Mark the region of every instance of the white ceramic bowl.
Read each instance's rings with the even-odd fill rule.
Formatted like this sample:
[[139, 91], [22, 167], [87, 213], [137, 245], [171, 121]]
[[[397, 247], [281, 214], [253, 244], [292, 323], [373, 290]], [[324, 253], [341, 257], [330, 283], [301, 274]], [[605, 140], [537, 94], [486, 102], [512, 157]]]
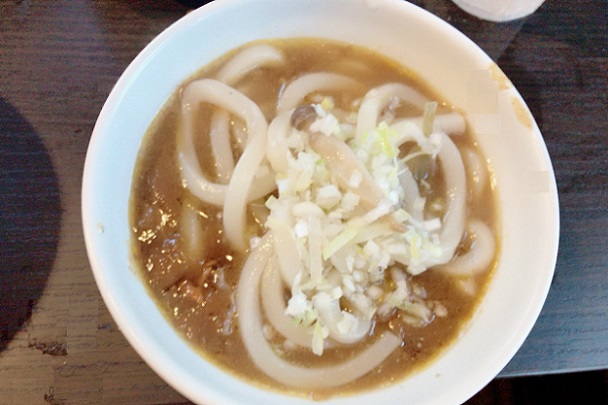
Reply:
[[559, 229], [558, 201], [553, 171], [541, 134], [521, 97], [487, 55], [468, 39], [443, 21], [408, 3], [398, 0], [218, 0], [190, 13], [167, 29], [146, 47], [121, 76], [103, 108], [92, 135], [85, 164], [82, 197], [82, 214], [87, 251], [100, 292], [119, 327], [136, 350], [157, 373], [177, 390], [195, 402], [209, 404], [304, 404], [307, 400], [256, 388], [219, 370], [196, 354], [174, 331], [157, 309], [130, 263], [128, 205], [134, 164], [142, 137], [155, 115], [180, 82], [202, 66], [231, 49], [255, 39], [305, 36], [324, 37], [364, 45], [387, 55], [414, 70], [441, 92], [449, 102], [465, 110], [494, 171], [502, 222], [500, 264], [476, 315], [457, 342], [426, 369], [395, 385], [346, 398], [329, 399], [329, 404], [454, 404], [464, 402], [492, 379], [514, 355], [533, 326], [548, 292], [556, 260]]

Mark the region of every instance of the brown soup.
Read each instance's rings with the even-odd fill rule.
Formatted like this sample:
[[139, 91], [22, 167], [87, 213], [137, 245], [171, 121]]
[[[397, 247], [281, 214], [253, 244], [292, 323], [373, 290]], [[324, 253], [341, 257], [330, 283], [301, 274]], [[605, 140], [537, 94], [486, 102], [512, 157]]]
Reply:
[[[241, 338], [235, 304], [235, 292], [241, 269], [250, 252], [237, 252], [225, 239], [222, 224], [222, 208], [200, 201], [185, 187], [180, 174], [180, 163], [176, 153], [180, 114], [180, 99], [185, 86], [201, 78], [213, 78], [225, 63], [240, 50], [235, 50], [202, 69], [182, 84], [160, 112], [146, 134], [136, 164], [131, 199], [132, 246], [138, 269], [157, 305], [181, 336], [203, 357], [241, 378], [260, 386], [318, 399], [336, 395], [344, 395], [397, 382], [426, 365], [454, 342], [472, 317], [483, 295], [495, 264], [494, 260], [485, 270], [473, 276], [456, 277], [431, 268], [419, 275], [407, 275], [409, 283], [424, 294], [434, 311], [432, 319], [423, 326], [405, 322], [396, 313], [383, 319], [375, 319], [369, 337], [358, 343], [325, 350], [322, 356], [315, 356], [307, 348], [292, 348], [281, 353], [290, 362], [312, 368], [342, 361], [355, 355], [374, 340], [374, 336], [390, 331], [402, 339], [402, 344], [377, 367], [362, 377], [334, 388], [294, 388], [275, 381], [259, 369], [250, 358]], [[327, 71], [354, 77], [368, 89], [389, 82], [404, 83], [439, 103], [437, 114], [452, 111], [430, 87], [405, 68], [371, 51], [350, 45], [315, 39], [265, 41], [283, 53], [284, 61], [280, 66], [262, 67], [247, 74], [235, 87], [258, 105], [269, 123], [274, 117], [277, 98], [288, 82], [309, 72]], [[497, 217], [492, 187], [489, 183], [479, 187], [479, 192], [467, 191], [466, 216], [481, 220], [497, 235]], [[190, 207], [206, 242], [193, 253], [185, 238], [185, 226], [181, 218], [185, 206]], [[214, 181], [217, 176], [208, 135], [202, 135], [195, 140], [196, 152], [203, 171]], [[441, 201], [445, 192], [445, 180], [435, 171], [419, 181], [428, 185], [422, 195], [430, 202]], [[335, 105], [347, 111], [364, 93], [330, 92]], [[262, 235], [266, 229], [250, 204], [246, 231], [249, 236]], [[460, 150], [468, 150], [482, 156], [468, 130], [463, 135], [451, 137]], [[197, 125], [198, 133], [208, 134], [212, 108], [204, 103]], [[421, 110], [403, 105], [395, 107], [395, 115], [414, 116], [422, 114]], [[472, 243], [465, 231], [456, 254], [466, 252]], [[468, 184], [478, 181], [476, 172], [465, 161]], [[229, 124], [237, 128], [244, 124], [234, 117]], [[232, 146], [235, 156], [241, 153], [236, 141]], [[252, 203], [262, 207], [264, 198]], [[437, 215], [444, 213], [439, 207]], [[402, 147], [402, 154], [409, 153]], [[393, 283], [389, 278], [386, 285]]]

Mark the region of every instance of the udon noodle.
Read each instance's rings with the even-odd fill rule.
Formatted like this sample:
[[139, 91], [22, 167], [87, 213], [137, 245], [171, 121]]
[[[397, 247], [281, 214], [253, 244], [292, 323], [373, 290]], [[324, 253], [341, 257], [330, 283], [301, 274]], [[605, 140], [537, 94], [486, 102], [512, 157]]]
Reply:
[[[164, 147], [144, 146], [134, 188], [133, 214], [136, 254], [153, 293], [173, 317], [175, 325], [206, 355], [236, 372], [267, 385], [275, 381], [280, 386], [303, 392], [323, 392], [361, 380], [376, 384], [386, 372], [393, 379], [415, 368], [417, 353], [425, 362], [447, 345], [472, 313], [496, 258], [495, 218], [488, 168], [467, 131], [465, 116], [441, 101], [402, 68], [370, 52], [350, 46], [316, 40], [290, 40], [250, 44], [230, 54], [185, 83], [160, 118]], [[229, 350], [246, 352], [246, 360], [230, 360]]]

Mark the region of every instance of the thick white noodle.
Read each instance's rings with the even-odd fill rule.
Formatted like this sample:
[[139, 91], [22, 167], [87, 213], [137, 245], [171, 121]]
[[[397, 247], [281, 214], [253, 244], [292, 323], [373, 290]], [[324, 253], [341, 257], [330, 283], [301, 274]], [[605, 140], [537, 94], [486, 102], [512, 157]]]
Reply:
[[232, 129], [236, 148], [242, 153], [249, 140], [246, 128], [245, 128], [244, 124], [240, 123], [240, 120], [236, 120], [232, 125]]
[[292, 212], [293, 204], [286, 204], [273, 208], [272, 219], [269, 223], [270, 229], [272, 236], [281, 274], [286, 285], [292, 286], [297, 274], [304, 274], [304, 269], [295, 237], [292, 231], [294, 223]]
[[227, 186], [222, 184], [211, 182], [204, 174], [200, 166], [193, 143], [193, 129], [192, 120], [194, 115], [192, 109], [184, 109], [184, 100], [182, 100], [182, 110], [181, 129], [178, 133], [177, 142], [177, 153], [180, 166], [180, 172], [183, 185], [195, 196], [201, 200], [221, 207], [224, 203]]
[[[217, 74], [217, 80], [232, 86], [234, 85], [250, 72], [261, 67], [277, 65], [283, 63], [283, 56], [281, 52], [275, 48], [269, 45], [257, 45], [246, 49], [232, 58]], [[221, 114], [216, 112], [212, 117], [211, 124], [211, 144], [214, 156], [216, 159], [216, 168], [219, 180], [227, 180], [221, 183], [227, 183], [232, 173], [234, 166], [234, 159], [232, 152], [230, 139], [229, 122], [230, 116], [223, 110]], [[243, 136], [237, 144], [245, 145], [244, 140], [248, 138]], [[243, 134], [237, 133], [237, 137]]]
[[265, 66], [276, 65], [283, 62], [283, 56], [281, 52], [272, 46], [263, 44], [253, 46], [246, 49], [235, 56], [218, 72], [216, 79], [230, 85], [235, 84], [248, 73], [260, 67]]
[[424, 220], [423, 207], [416, 203], [420, 198], [420, 194], [418, 185], [407, 165], [403, 165], [400, 169], [399, 174], [399, 180], [404, 191], [403, 204], [403, 208], [416, 220], [420, 221]]
[[[226, 195], [229, 186], [210, 181], [204, 174], [199, 163], [194, 146], [194, 124], [200, 103], [205, 101], [210, 102], [207, 98], [223, 99], [222, 103], [235, 104], [231, 110], [241, 111], [238, 102], [244, 97], [229, 87], [225, 86], [222, 94], [215, 94], [207, 89], [205, 83], [216, 82], [210, 79], [192, 82], [183, 92], [181, 110], [181, 129], [178, 133], [177, 146], [177, 153], [181, 168], [181, 174], [183, 183], [194, 196], [207, 203], [223, 207]], [[267, 176], [256, 181], [256, 186], [251, 188], [247, 200], [250, 201], [264, 196], [273, 191], [276, 186], [273, 176]], [[253, 172], [255, 174], [256, 167]]]
[[[439, 114], [434, 117], [432, 132], [440, 132], [452, 135], [462, 135], [465, 130], [465, 122], [464, 118], [461, 114], [454, 112], [444, 114]], [[391, 123], [391, 127], [398, 130], [398, 129], [411, 123], [415, 125], [422, 131], [423, 116], [407, 118], [398, 119]]]
[[210, 130], [210, 139], [211, 147], [215, 162], [216, 173], [218, 182], [224, 184], [228, 183], [232, 175], [235, 165], [231, 147], [229, 125], [229, 115], [225, 110], [215, 109], [211, 117]]
[[187, 257], [190, 262], [195, 263], [202, 258], [202, 252], [204, 248], [204, 233], [201, 222], [199, 220], [197, 212], [189, 204], [183, 203], [180, 215], [181, 232], [182, 237], [186, 245]]
[[277, 105], [277, 111], [279, 114], [289, 110], [295, 109], [304, 99], [308, 95], [314, 92], [331, 91], [346, 89], [357, 89], [362, 85], [354, 79], [339, 74], [323, 72], [318, 72], [305, 75], [291, 82], [284, 90], [280, 96]]
[[268, 131], [267, 158], [275, 172], [282, 173], [286, 173], [288, 170], [288, 157], [289, 151], [286, 139], [291, 129], [291, 117], [294, 109], [290, 109], [279, 114], [271, 121]]
[[305, 327], [295, 324], [293, 319], [289, 316], [285, 314], [286, 305], [284, 299], [284, 286], [278, 266], [278, 262], [276, 256], [272, 255], [269, 259], [267, 266], [263, 274], [261, 284], [261, 297], [265, 316], [273, 327], [284, 337], [291, 342], [303, 347], [312, 349], [312, 331], [310, 327]]
[[[235, 248], [244, 251], [248, 247], [245, 239], [246, 207], [251, 186], [261, 162], [265, 158], [266, 145], [267, 123], [264, 116], [255, 103], [245, 96], [224, 83], [211, 79], [205, 79], [191, 82], [183, 92], [182, 107], [182, 112], [186, 117], [184, 124], [192, 126], [192, 113], [197, 110], [200, 103], [207, 102], [224, 109], [233, 114], [242, 118], [246, 123], [251, 140], [245, 149], [235, 168], [232, 176], [224, 195], [223, 225], [226, 238]], [[272, 188], [261, 190], [257, 186], [254, 194], [259, 194], [258, 198], [269, 193], [275, 187], [272, 183]], [[186, 134], [192, 135], [191, 128], [185, 129]], [[179, 153], [180, 158], [184, 153]]]
[[320, 219], [317, 215], [310, 213], [308, 216], [308, 228], [309, 232], [308, 239], [308, 249], [309, 257], [308, 264], [310, 276], [310, 280], [314, 283], [320, 283], [323, 277], [323, 267], [322, 244], [323, 237]]
[[469, 174], [469, 178], [473, 181], [471, 187], [474, 197], [478, 198], [480, 196], [488, 182], [489, 175], [487, 166], [480, 156], [476, 152], [469, 148], [463, 148], [461, 152], [466, 168]]
[[[226, 189], [220, 185], [228, 183], [234, 169], [234, 158], [232, 154], [230, 139], [229, 122], [230, 117], [226, 111], [216, 110], [212, 117], [210, 129], [210, 139], [212, 151], [215, 161], [219, 184], [209, 181], [203, 173], [197, 160], [192, 143], [193, 137], [192, 124], [197, 108], [190, 108], [187, 115], [182, 112], [182, 126], [183, 138], [178, 143], [178, 154], [182, 168], [182, 178], [191, 192], [202, 200], [215, 205], [224, 205]], [[218, 80], [232, 86], [248, 73], [262, 66], [269, 66], [283, 63], [283, 56], [280, 51], [268, 45], [256, 45], [243, 51], [231, 59], [220, 71], [217, 76]], [[255, 179], [255, 183], [248, 201], [264, 196], [274, 189], [274, 176], [266, 176], [266, 178]], [[245, 142], [236, 143], [240, 144], [244, 146]]]
[[333, 299], [327, 294], [318, 294], [313, 297], [313, 302], [319, 313], [319, 316], [323, 323], [329, 330], [329, 336], [334, 340], [340, 343], [349, 344], [357, 343], [367, 336], [371, 327], [371, 321], [367, 320], [360, 316], [356, 316], [357, 322], [357, 326], [356, 330], [350, 331], [342, 331], [337, 327], [342, 318], [342, 311], [338, 299]]
[[356, 139], [360, 142], [364, 134], [369, 132], [378, 125], [378, 119], [383, 109], [396, 100], [411, 104], [423, 110], [425, 103], [429, 100], [427, 98], [414, 89], [401, 83], [389, 83], [374, 88], [367, 92], [358, 111], [356, 133]]
[[436, 267], [436, 269], [447, 274], [458, 276], [473, 276], [488, 269], [494, 258], [495, 252], [495, 241], [491, 230], [485, 223], [476, 219], [474, 219], [469, 222], [468, 228], [474, 236], [474, 241], [469, 251], [447, 263]]
[[275, 248], [278, 257], [282, 278], [288, 285], [292, 285], [297, 274], [299, 273], [303, 274], [303, 267], [296, 242], [290, 230], [283, 224], [279, 224], [275, 227], [273, 227], [272, 232], [275, 242]]
[[447, 204], [448, 207], [442, 221], [442, 227], [439, 235], [442, 247], [442, 254], [426, 266], [428, 267], [438, 264], [442, 264], [451, 260], [462, 238], [464, 232], [465, 220], [466, 184], [466, 178], [464, 166], [458, 149], [449, 136], [441, 133], [441, 148], [438, 155], [443, 176], [445, 180]]
[[[350, 190], [359, 196], [361, 204], [368, 209], [372, 209], [376, 207], [380, 201], [384, 198], [384, 194], [365, 166], [357, 157], [351, 148], [344, 142], [334, 137], [330, 137], [317, 133], [311, 133], [309, 143], [310, 147], [317, 153], [326, 160], [328, 169], [336, 176], [336, 179], [341, 187]], [[355, 171], [362, 175], [362, 179], [359, 185], [353, 186], [350, 182], [351, 177]]]
[[[464, 232], [465, 214], [465, 206], [467, 190], [466, 174], [462, 157], [458, 149], [449, 136], [442, 132], [437, 132], [441, 137], [441, 148], [438, 155], [442, 172], [446, 182], [446, 192], [448, 207], [443, 219], [440, 237], [443, 252], [439, 257], [429, 260], [425, 265], [429, 267], [447, 262], [452, 258]], [[412, 121], [401, 120], [391, 125], [392, 129], [396, 130], [399, 136], [395, 141], [397, 146], [409, 141], [416, 141], [421, 147], [430, 140], [423, 135], [421, 128]], [[411, 209], [410, 213], [416, 219], [421, 219], [423, 214], [415, 210], [412, 201], [416, 201], [416, 193], [420, 191], [414, 186], [416, 183], [411, 174], [404, 171], [400, 175], [400, 180], [406, 192], [405, 200], [406, 210]]]
[[396, 132], [397, 136], [393, 141], [396, 147], [398, 147], [407, 142], [414, 141], [421, 147], [422, 147], [429, 142], [429, 138], [424, 135], [421, 128], [411, 121], [397, 120], [389, 126], [391, 129]]
[[[441, 254], [424, 260], [421, 264], [428, 268], [438, 265], [446, 263], [452, 259], [464, 233], [465, 219], [465, 206], [467, 190], [466, 175], [462, 158], [456, 146], [448, 135], [442, 133], [438, 133], [441, 137], [440, 145], [441, 145], [438, 156], [442, 173], [445, 180], [446, 192], [445, 191], [447, 208], [442, 220], [442, 225], [438, 235], [441, 245]], [[418, 219], [414, 215], [414, 219]]]
[[352, 381], [366, 374], [378, 366], [401, 344], [401, 340], [396, 336], [390, 333], [386, 333], [352, 359], [333, 366], [317, 368], [300, 367], [289, 363], [278, 356], [265, 338], [262, 328], [262, 317], [260, 311], [259, 287], [262, 274], [270, 258], [274, 254], [271, 236], [265, 235], [261, 242], [250, 254], [243, 268], [236, 291], [237, 297], [236, 301], [240, 334], [245, 346], [255, 365], [266, 374], [277, 381], [292, 387], [311, 389], [335, 387]]

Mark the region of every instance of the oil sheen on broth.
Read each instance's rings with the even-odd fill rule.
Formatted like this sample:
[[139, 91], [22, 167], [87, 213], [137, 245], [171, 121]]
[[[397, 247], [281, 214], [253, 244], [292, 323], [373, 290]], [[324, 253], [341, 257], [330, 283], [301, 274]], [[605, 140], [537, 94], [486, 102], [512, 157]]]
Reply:
[[[358, 292], [346, 293], [352, 283], [326, 259], [323, 263], [324, 278], [338, 277], [338, 291], [342, 320], [354, 330], [352, 318], [343, 313], [352, 313], [368, 322], [363, 310], [369, 307], [373, 315], [363, 337], [353, 343], [341, 344], [319, 332], [316, 350], [321, 356], [280, 336], [262, 312], [262, 333], [278, 356], [292, 364], [308, 368], [329, 367], [354, 357], [387, 333], [400, 339], [397, 346], [379, 365], [355, 380], [333, 386], [309, 386], [280, 382], [259, 369], [242, 340], [237, 310], [237, 288], [241, 271], [252, 250], [235, 248], [225, 234], [222, 205], [203, 202], [194, 195], [183, 176], [183, 162], [177, 151], [184, 143], [179, 134], [184, 131], [183, 96], [188, 85], [204, 78], [226, 77], [224, 65], [245, 49], [270, 46], [282, 57], [268, 56], [248, 71], [230, 82], [235, 89], [256, 103], [268, 124], [277, 116], [277, 99], [286, 93], [290, 83], [311, 73], [326, 72], [353, 78], [359, 84], [351, 89], [333, 89], [321, 86], [297, 102], [296, 110], [309, 118], [299, 125], [290, 109], [289, 129], [298, 124], [300, 133], [322, 132], [328, 116], [338, 117], [340, 137], [357, 127], [357, 112], [362, 109], [369, 91], [393, 83], [402, 84], [439, 104], [414, 105], [393, 95], [388, 104], [383, 104], [370, 136], [382, 137], [404, 117], [422, 117], [415, 124], [426, 138], [441, 139], [427, 132], [436, 132], [437, 122], [457, 112], [415, 74], [376, 53], [355, 46], [315, 39], [292, 39], [255, 43], [233, 51], [198, 72], [181, 85], [159, 113], [145, 136], [137, 161], [131, 198], [132, 247], [138, 268], [158, 306], [182, 337], [206, 359], [250, 382], [267, 388], [320, 398], [351, 393], [397, 382], [430, 362], [456, 339], [473, 314], [484, 292], [494, 266], [499, 243], [495, 240], [498, 224], [489, 170], [469, 131], [448, 135], [460, 152], [466, 178], [466, 189], [460, 190], [466, 203], [463, 228], [455, 250], [455, 258], [436, 266], [432, 259], [407, 271], [408, 267], [391, 259], [381, 281], [369, 282], [370, 276], [365, 274], [367, 285], [374, 285], [356, 305]], [[442, 242], [441, 226], [448, 221], [446, 213], [451, 209], [450, 192], [440, 155], [411, 139], [398, 146], [398, 155], [393, 157], [397, 169], [408, 171], [420, 190], [412, 204], [422, 211], [420, 235], [438, 234], [427, 243]], [[213, 183], [226, 184], [230, 181], [218, 166], [209, 137], [215, 109], [208, 101], [197, 106], [192, 144], [202, 172]], [[268, 199], [280, 201], [276, 190], [247, 204], [244, 241], [262, 243], [269, 224]], [[227, 122], [231, 136], [230, 150], [237, 160], [248, 143], [246, 121], [231, 114]], [[386, 226], [404, 234], [410, 225], [395, 225], [392, 215], [408, 224], [413, 222], [393, 214], [401, 205], [393, 202], [388, 212], [371, 222], [394, 222]], [[361, 180], [351, 176], [338, 185], [343, 202], [350, 186], [354, 188]], [[297, 228], [302, 222], [292, 218], [291, 231], [295, 238], [312, 230]], [[377, 252], [378, 243], [366, 242], [359, 245], [358, 251]], [[480, 263], [474, 260], [484, 253], [468, 254], [489, 244], [492, 249]], [[386, 305], [399, 291], [408, 293], [393, 306]], [[303, 251], [310, 254], [313, 242], [304, 236]], [[286, 306], [292, 296], [291, 288], [284, 286], [284, 299]], [[309, 303], [315, 301], [310, 297], [323, 287], [313, 291], [302, 288]], [[303, 147], [296, 145], [290, 151], [294, 160]], [[331, 235], [324, 238], [325, 248], [331, 250]], [[324, 214], [335, 209], [325, 200]], [[310, 268], [312, 259], [303, 259], [305, 268]], [[369, 144], [361, 149], [370, 152], [376, 144]], [[325, 135], [303, 135], [306, 140]], [[314, 330], [315, 307], [312, 320], [309, 329]], [[263, 164], [272, 171], [273, 165], [264, 160]], [[490, 231], [490, 241], [480, 239]], [[260, 187], [256, 176], [252, 188]], [[407, 254], [417, 255], [409, 245]], [[314, 151], [323, 156], [323, 146]], [[395, 138], [395, 132], [388, 132], [390, 140]], [[425, 263], [430, 263], [428, 270], [422, 272]], [[293, 137], [288, 141], [297, 145], [297, 139]], [[304, 221], [305, 228], [313, 223]]]

